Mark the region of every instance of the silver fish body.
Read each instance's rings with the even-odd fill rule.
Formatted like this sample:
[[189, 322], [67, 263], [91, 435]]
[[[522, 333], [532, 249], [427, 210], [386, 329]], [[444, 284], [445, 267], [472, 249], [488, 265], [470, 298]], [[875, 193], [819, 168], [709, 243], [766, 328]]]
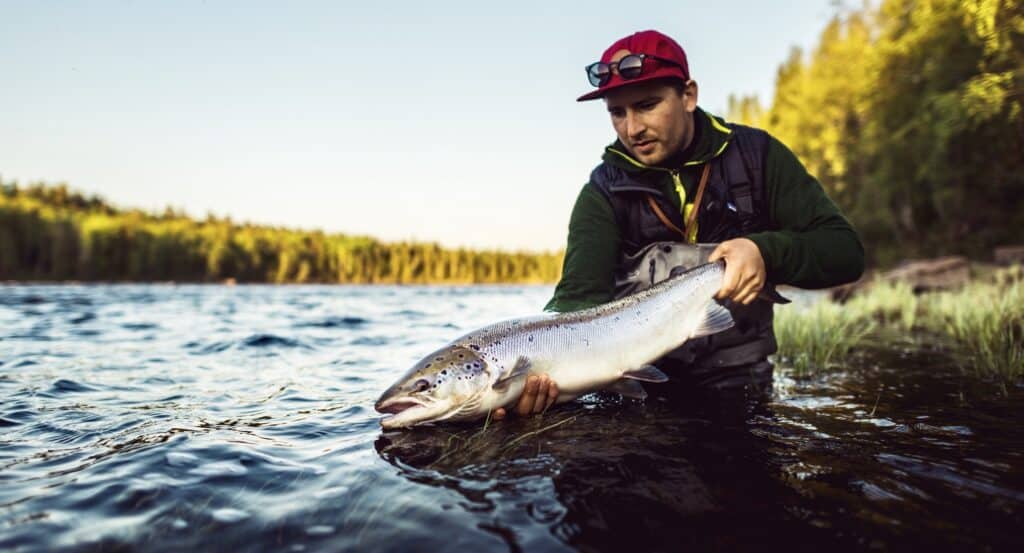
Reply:
[[382, 420], [383, 428], [400, 428], [428, 422], [481, 418], [495, 408], [508, 406], [520, 397], [528, 374], [547, 374], [558, 384], [560, 403], [597, 390], [610, 389], [634, 397], [643, 397], [643, 391], [636, 381], [663, 382], [667, 377], [648, 364], [692, 338], [726, 330], [734, 324], [728, 311], [712, 298], [721, 286], [724, 269], [720, 262], [700, 266], [636, 294], [581, 311], [507, 320], [473, 331], [457, 339], [417, 363], [379, 398], [376, 409], [393, 415]]

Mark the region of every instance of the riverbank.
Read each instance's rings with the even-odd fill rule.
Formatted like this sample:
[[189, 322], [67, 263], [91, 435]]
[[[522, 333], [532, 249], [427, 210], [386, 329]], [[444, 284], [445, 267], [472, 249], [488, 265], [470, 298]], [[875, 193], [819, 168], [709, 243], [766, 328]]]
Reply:
[[945, 258], [915, 264], [871, 275], [854, 285], [833, 290], [828, 297], [808, 307], [778, 308], [775, 325], [780, 346], [778, 360], [798, 377], [815, 375], [843, 366], [857, 350], [870, 344], [890, 348], [925, 347], [937, 348], [950, 354], [965, 374], [1013, 383], [1024, 377], [1024, 267], [1019, 264], [1001, 267], [990, 264], [972, 264], [961, 258]]

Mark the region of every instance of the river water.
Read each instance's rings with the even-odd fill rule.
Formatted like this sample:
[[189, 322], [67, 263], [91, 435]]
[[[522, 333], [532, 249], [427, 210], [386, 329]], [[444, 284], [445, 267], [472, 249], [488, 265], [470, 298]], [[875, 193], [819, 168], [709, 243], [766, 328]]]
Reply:
[[0, 286], [0, 550], [432, 551], [687, 550], [905, 550], [921, 548], [970, 551], [1021, 550], [1024, 541], [1024, 389], [962, 376], [958, 361], [928, 345], [859, 352], [840, 373], [797, 382], [777, 368], [775, 388], [766, 394], [707, 395], [680, 390], [641, 404], [599, 394], [553, 409], [541, 417], [383, 433], [372, 405], [379, 393], [416, 360], [467, 330], [504, 318], [537, 313], [550, 295], [549, 287], [398, 287], [99, 285]]

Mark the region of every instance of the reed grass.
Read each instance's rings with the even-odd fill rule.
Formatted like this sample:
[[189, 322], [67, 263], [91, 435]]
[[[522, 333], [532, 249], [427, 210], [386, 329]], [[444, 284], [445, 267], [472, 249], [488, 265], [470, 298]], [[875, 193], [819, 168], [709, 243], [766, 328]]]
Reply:
[[[489, 412], [480, 430], [469, 429], [449, 434], [439, 457], [430, 463], [429, 467], [439, 466], [443, 461], [456, 457], [483, 459], [503, 458], [511, 453], [526, 440], [533, 438], [566, 424], [574, 423], [579, 415], [569, 415], [557, 421], [532, 430], [520, 428], [514, 438], [509, 440], [507, 422], [505, 427], [491, 423], [491, 415]], [[544, 424], [546, 410], [522, 423], [534, 427]]]
[[834, 367], [841, 362], [842, 357], [864, 342], [865, 338], [877, 330], [888, 330], [890, 336], [922, 335], [948, 337], [966, 357], [965, 371], [975, 375], [1011, 380], [1024, 377], [1024, 268], [1017, 266], [997, 271], [988, 278], [973, 282], [958, 290], [915, 295], [906, 283], [877, 283], [842, 305], [824, 299], [807, 308], [782, 307], [776, 311], [775, 328], [779, 344], [778, 359], [793, 368], [796, 377], [809, 376]]
[[849, 318], [873, 320], [885, 327], [905, 331], [912, 331], [918, 323], [920, 311], [922, 307], [920, 297], [914, 294], [912, 287], [908, 284], [903, 282], [880, 282], [872, 286], [868, 292], [854, 297], [843, 306]]
[[838, 360], [859, 344], [877, 325], [860, 311], [848, 310], [843, 306], [829, 301], [821, 301], [801, 310], [795, 307], [779, 308], [776, 313], [774, 325], [779, 347], [778, 357], [794, 370], [794, 376], [805, 377], [835, 366]]
[[982, 375], [1007, 379], [1024, 377], [1024, 282], [1011, 271], [998, 273], [994, 283], [973, 283], [958, 291], [935, 294], [928, 303], [925, 318], [927, 327], [935, 332], [944, 334], [960, 344], [971, 357], [969, 370]]

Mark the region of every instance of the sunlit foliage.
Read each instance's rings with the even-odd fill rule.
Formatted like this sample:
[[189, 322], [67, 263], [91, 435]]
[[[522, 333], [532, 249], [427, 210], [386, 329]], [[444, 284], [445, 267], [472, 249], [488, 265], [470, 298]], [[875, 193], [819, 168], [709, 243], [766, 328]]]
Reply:
[[763, 120], [765, 127], [792, 148], [849, 216], [866, 242], [869, 259], [884, 265], [901, 258], [956, 253], [987, 256], [992, 245], [1019, 242], [1024, 210], [1020, 192], [1024, 191], [1024, 4], [1010, 0], [883, 0], [880, 5], [848, 12], [833, 19], [821, 34], [817, 47], [809, 54], [796, 50], [778, 70], [774, 100]]

